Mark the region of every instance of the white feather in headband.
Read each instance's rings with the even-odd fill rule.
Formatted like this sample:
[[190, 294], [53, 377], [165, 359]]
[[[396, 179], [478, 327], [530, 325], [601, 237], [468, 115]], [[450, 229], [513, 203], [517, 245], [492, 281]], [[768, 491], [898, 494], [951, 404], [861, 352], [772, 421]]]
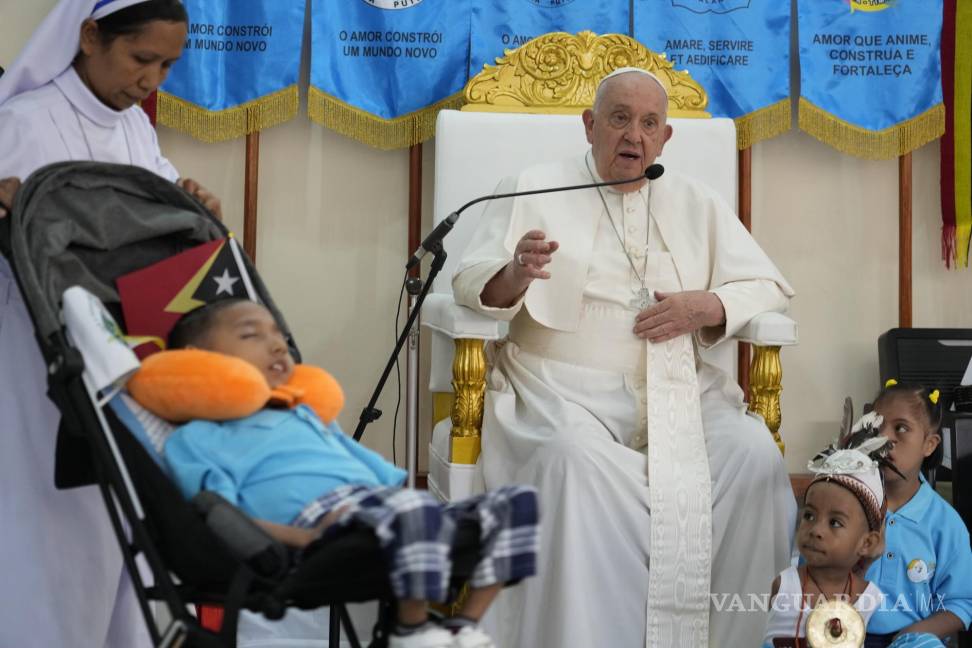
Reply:
[[814, 457], [808, 464], [808, 470], [816, 474], [814, 481], [833, 481], [851, 490], [861, 503], [865, 511], [869, 526], [873, 530], [880, 529], [884, 514], [884, 489], [881, 466], [886, 466], [898, 473], [887, 457], [891, 449], [890, 440], [879, 433], [883, 418], [873, 411], [863, 416], [851, 427], [850, 422], [853, 418], [853, 407], [849, 398], [845, 400], [843, 426], [837, 440]]

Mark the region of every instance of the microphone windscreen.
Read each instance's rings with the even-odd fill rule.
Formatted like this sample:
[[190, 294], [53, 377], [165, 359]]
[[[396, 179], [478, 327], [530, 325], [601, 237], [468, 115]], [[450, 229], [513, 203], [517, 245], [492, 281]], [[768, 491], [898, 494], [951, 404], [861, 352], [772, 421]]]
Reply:
[[645, 177], [649, 180], [654, 180], [662, 176], [664, 172], [664, 167], [660, 164], [651, 164], [647, 169], [645, 173]]

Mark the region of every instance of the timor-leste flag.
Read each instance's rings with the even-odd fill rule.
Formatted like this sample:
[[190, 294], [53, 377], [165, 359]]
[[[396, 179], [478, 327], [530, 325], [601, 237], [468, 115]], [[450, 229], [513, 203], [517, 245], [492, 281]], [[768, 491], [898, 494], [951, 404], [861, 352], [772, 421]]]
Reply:
[[219, 239], [195, 247], [157, 263], [117, 278], [117, 282], [125, 324], [126, 337], [135, 345], [136, 355], [142, 358], [165, 347], [165, 340], [179, 318], [198, 307], [210, 302], [229, 297], [249, 298], [245, 271], [238, 265], [229, 239]]

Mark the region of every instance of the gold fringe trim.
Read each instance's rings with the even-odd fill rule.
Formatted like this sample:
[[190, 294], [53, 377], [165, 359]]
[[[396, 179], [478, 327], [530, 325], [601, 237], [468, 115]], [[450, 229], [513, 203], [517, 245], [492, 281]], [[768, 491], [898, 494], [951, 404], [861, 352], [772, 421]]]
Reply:
[[867, 159], [892, 159], [914, 150], [942, 136], [945, 128], [945, 109], [943, 104], [938, 104], [921, 114], [884, 130], [876, 131], [863, 128], [849, 123], [820, 108], [801, 97], [799, 103], [799, 127], [810, 135], [844, 153]]
[[210, 111], [190, 102], [165, 92], [158, 92], [157, 117], [158, 123], [180, 131], [206, 143], [213, 143], [240, 137], [286, 122], [296, 116], [299, 110], [299, 92], [297, 84], [293, 84], [281, 90], [229, 109], [218, 111]]
[[735, 119], [738, 149], [743, 150], [752, 146], [758, 142], [778, 136], [790, 130], [792, 125], [792, 113], [790, 99], [786, 98]]
[[389, 150], [403, 148], [426, 141], [434, 135], [435, 123], [438, 112], [444, 109], [456, 109], [462, 106], [463, 100], [461, 91], [425, 108], [389, 120], [378, 117], [311, 86], [308, 95], [308, 117], [325, 127], [378, 149]]

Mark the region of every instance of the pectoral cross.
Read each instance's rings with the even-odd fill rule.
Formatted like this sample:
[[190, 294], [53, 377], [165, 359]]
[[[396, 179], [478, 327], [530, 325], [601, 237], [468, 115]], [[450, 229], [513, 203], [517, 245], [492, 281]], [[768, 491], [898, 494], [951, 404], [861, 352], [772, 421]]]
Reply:
[[652, 294], [652, 291], [648, 288], [644, 286], [636, 293], [637, 296], [631, 300], [630, 305], [635, 308], [640, 312], [646, 309], [655, 303], [656, 301]]

